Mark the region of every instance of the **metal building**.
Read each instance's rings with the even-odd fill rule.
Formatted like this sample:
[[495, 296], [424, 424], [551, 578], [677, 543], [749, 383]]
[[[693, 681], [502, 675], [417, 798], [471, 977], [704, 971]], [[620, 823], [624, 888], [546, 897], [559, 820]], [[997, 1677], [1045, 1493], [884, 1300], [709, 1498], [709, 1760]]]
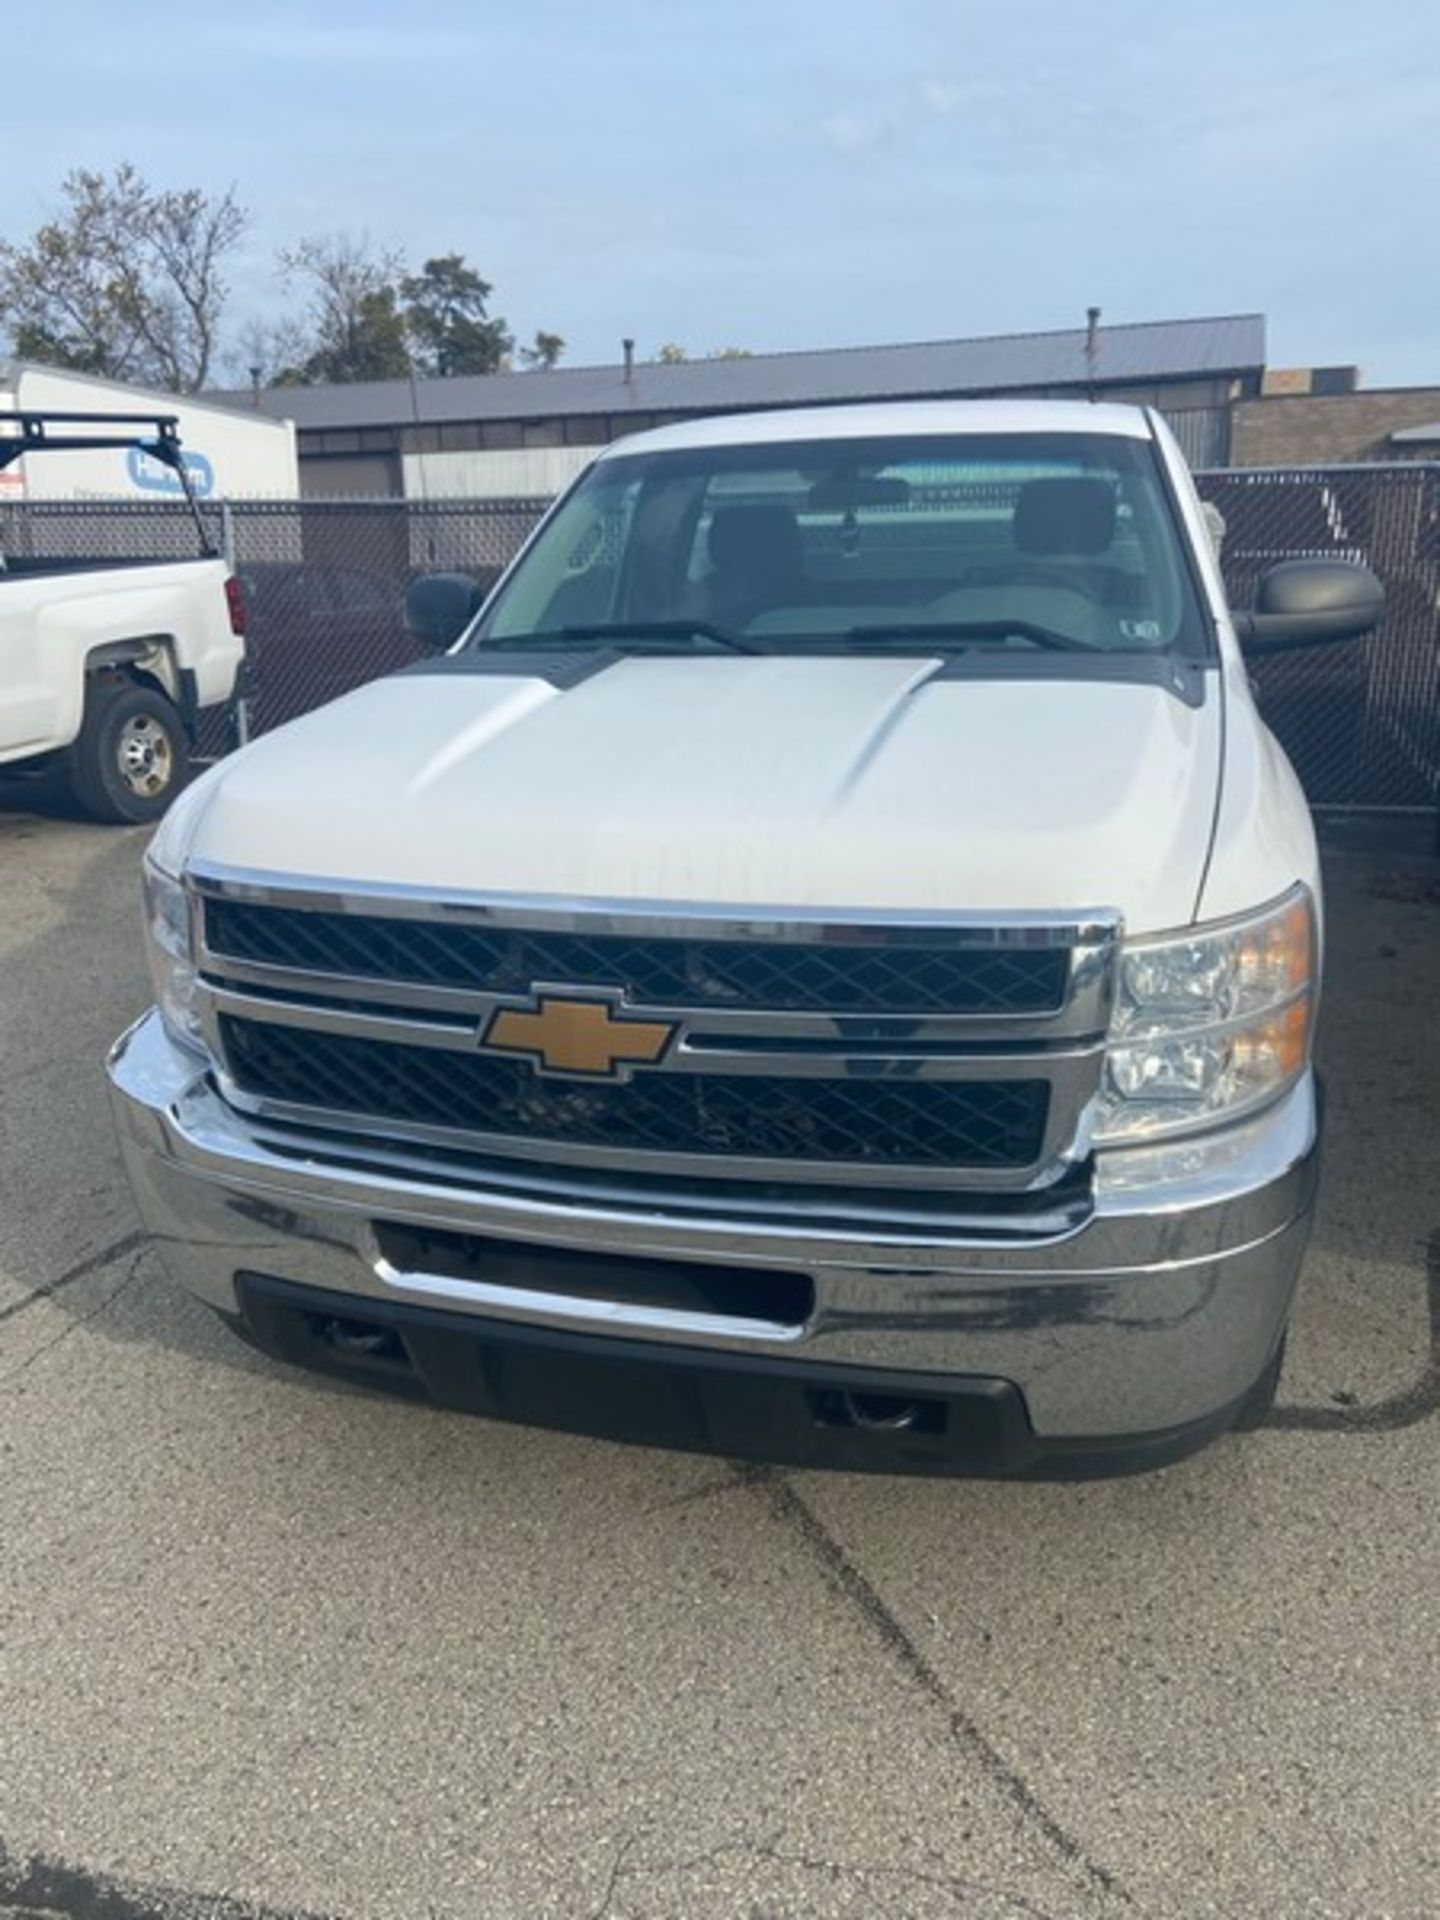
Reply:
[[1260, 392], [1265, 360], [1265, 323], [1260, 315], [1239, 315], [911, 344], [760, 354], [663, 364], [627, 358], [617, 364], [486, 376], [286, 388], [210, 397], [296, 422], [303, 492], [312, 497], [399, 496], [415, 499], [529, 497], [553, 494], [587, 463], [597, 445], [644, 428], [711, 414], [800, 405], [992, 395], [1097, 396], [1157, 405], [1172, 423], [1193, 466], [1227, 465], [1231, 404]]

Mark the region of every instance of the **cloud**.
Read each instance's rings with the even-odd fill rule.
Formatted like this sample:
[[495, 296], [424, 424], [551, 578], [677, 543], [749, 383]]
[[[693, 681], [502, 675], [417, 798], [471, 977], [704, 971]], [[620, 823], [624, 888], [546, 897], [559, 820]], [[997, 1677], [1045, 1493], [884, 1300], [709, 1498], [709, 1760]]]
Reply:
[[975, 98], [977, 90], [965, 84], [937, 79], [928, 79], [920, 86], [920, 105], [928, 112], [938, 117], [947, 117], [958, 112]]
[[820, 134], [826, 145], [836, 152], [845, 155], [858, 155], [873, 151], [884, 144], [889, 138], [890, 130], [887, 124], [873, 117], [841, 112], [826, 117], [820, 124]]

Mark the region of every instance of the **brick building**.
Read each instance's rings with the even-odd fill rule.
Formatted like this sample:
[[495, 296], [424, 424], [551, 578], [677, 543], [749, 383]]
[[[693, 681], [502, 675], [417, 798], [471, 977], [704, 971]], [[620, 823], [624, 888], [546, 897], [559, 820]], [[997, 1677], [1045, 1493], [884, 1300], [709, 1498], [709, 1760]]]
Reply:
[[1269, 392], [1235, 402], [1231, 424], [1231, 465], [1248, 467], [1302, 465], [1440, 458], [1440, 386], [1408, 388], [1296, 393]]

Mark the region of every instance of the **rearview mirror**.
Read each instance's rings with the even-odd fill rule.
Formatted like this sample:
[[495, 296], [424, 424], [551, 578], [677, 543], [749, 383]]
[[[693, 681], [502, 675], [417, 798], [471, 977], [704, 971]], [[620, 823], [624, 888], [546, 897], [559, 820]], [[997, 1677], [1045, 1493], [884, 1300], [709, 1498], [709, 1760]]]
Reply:
[[1254, 611], [1234, 615], [1235, 631], [1246, 654], [1253, 656], [1321, 645], [1362, 636], [1378, 625], [1384, 611], [1384, 589], [1369, 568], [1354, 562], [1319, 558], [1284, 561], [1270, 568], [1259, 580]]
[[433, 651], [444, 651], [459, 638], [482, 604], [484, 594], [478, 582], [471, 575], [460, 573], [438, 573], [422, 576], [411, 583], [406, 593], [404, 614], [407, 633]]

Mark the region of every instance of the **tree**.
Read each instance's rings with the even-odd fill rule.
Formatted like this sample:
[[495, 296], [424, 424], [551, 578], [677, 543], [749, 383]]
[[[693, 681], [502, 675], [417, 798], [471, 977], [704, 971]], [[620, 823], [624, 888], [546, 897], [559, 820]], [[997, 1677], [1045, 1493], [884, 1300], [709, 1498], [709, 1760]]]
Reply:
[[161, 281], [161, 292], [137, 300], [137, 324], [158, 367], [169, 374], [167, 384], [182, 392], [198, 391], [207, 381], [215, 356], [221, 316], [228, 291], [220, 265], [239, 242], [248, 224], [248, 214], [236, 204], [232, 188], [217, 202], [196, 188], [161, 192], [150, 197], [144, 229], [150, 255]]
[[22, 245], [0, 241], [0, 317], [19, 356], [112, 378], [147, 382], [177, 392], [194, 392], [205, 384], [212, 368], [227, 289], [222, 267], [249, 225], [249, 215], [236, 201], [233, 188], [217, 198], [197, 188], [158, 191], [127, 161], [110, 175], [77, 168], [61, 184], [63, 207]]
[[528, 370], [550, 370], [557, 364], [564, 350], [565, 342], [559, 333], [536, 330], [533, 345], [519, 349], [519, 359]]
[[237, 384], [265, 387], [305, 384], [305, 364], [316, 348], [305, 323], [292, 315], [283, 314], [272, 320], [253, 317], [238, 330], [235, 347], [226, 357], [226, 369]]
[[[504, 319], [489, 316], [486, 305], [493, 288], [456, 252], [427, 259], [418, 275], [403, 278], [398, 289], [404, 302], [404, 324], [414, 345], [416, 371], [438, 377], [491, 373], [499, 370], [515, 342]], [[557, 336], [545, 336], [556, 341], [556, 358], [563, 344]]]
[[[304, 289], [303, 313], [248, 322], [228, 363], [239, 377], [270, 385], [346, 382], [491, 373], [506, 367], [514, 341], [505, 320], [487, 311], [491, 287], [458, 251], [426, 259], [419, 273], [409, 275], [399, 252], [375, 247], [363, 233], [307, 236], [278, 256], [281, 274]], [[566, 344], [558, 334], [539, 330], [521, 356], [528, 367], [553, 367]]]
[[306, 323], [311, 348], [299, 367], [289, 370], [299, 381], [333, 383], [404, 378], [417, 370], [409, 348], [407, 320], [400, 301], [401, 256], [388, 250], [373, 251], [366, 235], [337, 235], [305, 237], [279, 256], [281, 270], [289, 279], [301, 281], [309, 293]]
[[[690, 355], [684, 347], [675, 343], [666, 343], [659, 347], [653, 357], [654, 364], [670, 365], [689, 363]], [[711, 350], [705, 357], [710, 360], [733, 360], [753, 357], [751, 349], [735, 346], [723, 346]]]

